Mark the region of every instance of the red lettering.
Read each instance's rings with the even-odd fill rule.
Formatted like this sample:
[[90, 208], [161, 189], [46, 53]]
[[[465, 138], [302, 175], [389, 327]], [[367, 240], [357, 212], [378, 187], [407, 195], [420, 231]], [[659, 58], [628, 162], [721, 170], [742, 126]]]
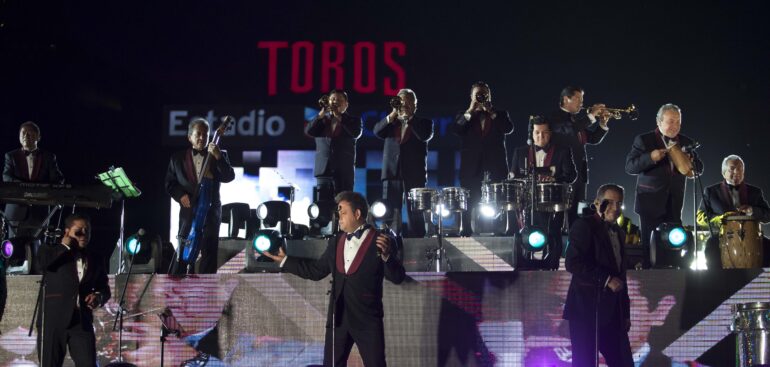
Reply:
[[[313, 55], [314, 45], [308, 41], [300, 41], [292, 44], [291, 80], [290, 89], [293, 93], [305, 93], [310, 92], [313, 88]], [[304, 76], [304, 84], [300, 84], [300, 64], [301, 52], [304, 48], [305, 59]]]
[[[322, 41], [321, 62], [321, 92], [325, 93], [332, 89], [340, 89], [344, 88], [344, 72], [342, 66], [344, 59], [344, 46], [342, 42], [334, 41]], [[330, 76], [332, 69], [335, 73], [335, 80], [333, 88], [330, 85]], [[336, 57], [332, 60], [332, 50], [335, 50]]]
[[[372, 93], [376, 90], [375, 71], [375, 44], [371, 42], [357, 42], [354, 46], [354, 71], [353, 90], [359, 93], [365, 94]], [[364, 53], [367, 53], [367, 65], [366, 76], [364, 79], [363, 69]], [[366, 78], [366, 83], [363, 82]]]
[[257, 45], [258, 48], [266, 48], [268, 51], [268, 95], [277, 95], [277, 73], [278, 53], [278, 49], [288, 47], [288, 42], [284, 41], [260, 41]]
[[393, 58], [393, 53], [394, 53], [402, 57], [406, 55], [406, 45], [402, 42], [393, 41], [384, 43], [384, 64], [390, 68], [395, 75], [395, 80], [396, 86], [392, 87], [392, 81], [391, 77], [384, 77], [384, 94], [388, 96], [394, 96], [402, 89], [406, 87], [405, 74], [404, 70]]

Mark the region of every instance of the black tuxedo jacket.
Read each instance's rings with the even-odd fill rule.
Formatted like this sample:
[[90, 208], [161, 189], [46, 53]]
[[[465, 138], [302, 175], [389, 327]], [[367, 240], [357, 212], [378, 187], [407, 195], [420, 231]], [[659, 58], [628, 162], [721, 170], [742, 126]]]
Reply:
[[[637, 175], [635, 202], [635, 212], [642, 216], [651, 217], [659, 217], [666, 214], [668, 197], [671, 197], [674, 213], [669, 213], [675, 218], [680, 218], [686, 183], [686, 177], [678, 172], [676, 168], [672, 166], [670, 158], [668, 154], [661, 160], [656, 163], [652, 159], [650, 154], [653, 150], [666, 148], [658, 128], [650, 132], [636, 136], [631, 149], [627, 156], [625, 169], [628, 174]], [[693, 141], [689, 137], [679, 134], [677, 138], [680, 146], [690, 145]], [[697, 173], [703, 171], [703, 163], [696, 157], [694, 166]]]
[[[63, 176], [58, 167], [56, 156], [52, 153], [39, 148], [35, 157], [35, 164], [30, 177], [28, 167], [26, 156], [21, 148], [5, 153], [5, 159], [3, 173], [3, 182], [25, 182], [54, 183], [59, 184], [64, 182]], [[13, 204], [7, 204], [5, 210], [6, 217], [10, 220], [15, 221], [22, 221], [26, 219], [28, 215], [28, 206]], [[39, 219], [45, 218], [47, 211], [42, 210], [35, 217], [43, 216]]]
[[[81, 319], [81, 324], [84, 330], [92, 330], [93, 315], [91, 310], [86, 306], [85, 298], [88, 294], [96, 292], [101, 294], [101, 305], [107, 302], [111, 295], [104, 260], [90, 251], [85, 251], [86, 267], [82, 280], [78, 280], [75, 254], [76, 250], [69, 249], [61, 244], [42, 245], [37, 253], [41, 266], [45, 273], [46, 286], [45, 305], [45, 326], [46, 334], [56, 329], [60, 330], [68, 326], [79, 300], [80, 304], [79, 311]], [[42, 319], [38, 313], [37, 326], [39, 327]]]
[[[705, 212], [709, 216], [720, 215], [737, 209], [734, 205], [731, 197], [728, 191], [728, 187], [725, 181], [722, 181], [706, 188], [703, 194], [703, 199], [701, 203], [700, 210]], [[739, 198], [741, 205], [750, 205], [752, 208], [752, 217], [764, 223], [770, 222], [770, 209], [761, 189], [745, 183], [738, 186]]]
[[[174, 153], [171, 157], [165, 179], [166, 190], [173, 199], [178, 202], [184, 194], [190, 195], [191, 199], [193, 194], [197, 188], [198, 184], [192, 156], [192, 148]], [[212, 195], [212, 206], [221, 206], [219, 189], [221, 183], [231, 182], [235, 177], [233, 169], [230, 164], [227, 152], [222, 150], [222, 159], [217, 160], [211, 157], [210, 169], [214, 179], [214, 183]]]
[[402, 140], [401, 134], [402, 124], [398, 119], [388, 124], [387, 118], [381, 120], [374, 127], [373, 131], [376, 136], [385, 141], [384, 146], [381, 180], [394, 180], [403, 179], [409, 188], [420, 187], [425, 187], [427, 183], [427, 162], [428, 142], [433, 138], [433, 120], [416, 116], [413, 116], [407, 123], [407, 127]]
[[314, 138], [316, 147], [314, 173], [315, 177], [332, 177], [335, 173], [347, 178], [353, 183], [356, 153], [356, 142], [362, 133], [362, 122], [360, 118], [344, 113], [341, 118], [341, 122], [337, 124], [334, 131], [331, 130], [331, 118], [317, 116], [307, 123], [304, 130], [307, 135]]
[[608, 131], [602, 129], [598, 122], [594, 123], [591, 122], [586, 112], [583, 112], [573, 115], [559, 108], [549, 116], [548, 122], [553, 133], [551, 142], [571, 149], [578, 176], [577, 182], [584, 183], [588, 183], [588, 171], [586, 145], [595, 145], [600, 143]]
[[512, 133], [514, 128], [507, 111], [495, 109], [496, 119], [486, 122], [482, 132], [481, 125], [481, 112], [472, 112], [470, 120], [466, 120], [462, 111], [451, 126], [452, 132], [461, 138], [461, 161], [459, 174], [462, 181], [464, 178], [481, 176], [485, 171], [490, 171], [492, 180], [501, 180], [507, 176], [508, 169], [507, 154], [505, 140], [505, 136]]
[[605, 285], [610, 275], [626, 281], [624, 240], [626, 235], [618, 228], [622, 266], [618, 267], [606, 223], [594, 212], [589, 215], [580, 217], [570, 228], [569, 243], [566, 253], [566, 268], [572, 275], [564, 310], [564, 318], [569, 320], [574, 319], [581, 319], [594, 320], [598, 296], [598, 304], [599, 324], [604, 325], [616, 318], [630, 319], [630, 303], [626, 285], [618, 294], [613, 292]]
[[[341, 299], [344, 305], [336, 307], [336, 326], [340, 325], [342, 321], [341, 313], [344, 309], [345, 316], [350, 323], [349, 327], [358, 330], [369, 330], [381, 324], [384, 313], [382, 301], [383, 293], [383, 277], [395, 284], [400, 284], [405, 278], [405, 271], [395, 251], [391, 252], [387, 262], [383, 261], [377, 253], [375, 241], [380, 232], [374, 229], [370, 229], [367, 237], [371, 237], [362, 244], [356, 257], [347, 274], [344, 272], [343, 253], [345, 235], [341, 233], [329, 240], [328, 246], [322, 257], [317, 260], [303, 259], [289, 256], [282, 267], [282, 271], [294, 274], [303, 278], [313, 280], [321, 280], [334, 271], [334, 294], [330, 294], [329, 304], [336, 303]], [[327, 313], [327, 327], [331, 327], [332, 315], [330, 306]]]
[[[571, 183], [575, 181], [577, 174], [570, 149], [554, 144], [550, 144], [546, 151], [546, 157], [544, 161], [544, 167], [555, 166], [555, 172], [553, 176], [556, 182], [563, 183]], [[522, 178], [527, 176], [528, 172], [528, 168], [525, 164], [525, 158], [528, 165], [534, 164], [534, 146], [525, 145], [516, 148], [512, 159], [511, 172], [515, 178]]]

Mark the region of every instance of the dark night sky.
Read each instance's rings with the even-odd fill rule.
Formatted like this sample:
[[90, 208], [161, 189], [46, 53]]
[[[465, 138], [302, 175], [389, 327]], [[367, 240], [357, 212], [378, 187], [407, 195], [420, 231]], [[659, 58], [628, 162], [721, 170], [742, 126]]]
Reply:
[[[718, 181], [721, 158], [734, 152], [747, 160], [747, 181], [763, 188], [770, 188], [770, 158], [763, 148], [770, 130], [765, 109], [770, 96], [770, 25], [766, 20], [768, 3], [760, 1], [715, 2], [686, 4], [643, 1], [500, 4], [479, 2], [422, 4], [411, 2], [335, 2], [333, 6], [318, 2], [167, 2], [147, 4], [81, 3], [52, 4], [35, 1], [0, 1], [0, 90], [2, 94], [0, 148], [6, 152], [17, 147], [17, 126], [25, 120], [35, 120], [43, 129], [42, 147], [57, 152], [62, 169], [71, 183], [84, 183], [112, 164], [125, 167], [144, 191], [143, 197], [128, 203], [128, 228], [144, 227], [167, 234], [168, 200], [161, 183], [170, 152], [178, 147], [162, 146], [163, 105], [312, 105], [321, 93], [317, 73], [312, 91], [302, 94], [289, 94], [287, 72], [279, 72], [279, 94], [266, 96], [266, 54], [256, 48], [257, 42], [274, 40], [323, 42], [403, 41], [408, 53], [398, 61], [406, 73], [406, 84], [418, 93], [422, 112], [449, 115], [466, 107], [470, 83], [480, 79], [491, 84], [495, 105], [509, 110], [518, 130], [509, 142], [514, 146], [523, 143], [527, 116], [555, 109], [560, 88], [571, 83], [585, 87], [587, 103], [601, 102], [622, 108], [633, 102], [642, 111], [638, 121], [612, 121], [610, 133], [602, 144], [591, 148], [591, 190], [608, 180], [620, 183], [630, 191], [625, 203], [631, 213], [634, 178], [623, 172], [625, 156], [635, 135], [654, 129], [654, 114], [662, 103], [673, 102], [683, 107], [683, 133], [703, 143], [701, 154], [706, 164], [705, 185]], [[118, 211], [114, 210], [98, 214], [104, 241], [112, 241]], [[356, 113], [356, 105], [382, 105], [385, 100], [380, 88], [372, 95], [351, 94], [351, 110]], [[289, 68], [289, 51], [279, 54], [279, 67]], [[353, 66], [346, 62], [346, 89]], [[692, 205], [689, 198], [685, 204], [685, 217]]]

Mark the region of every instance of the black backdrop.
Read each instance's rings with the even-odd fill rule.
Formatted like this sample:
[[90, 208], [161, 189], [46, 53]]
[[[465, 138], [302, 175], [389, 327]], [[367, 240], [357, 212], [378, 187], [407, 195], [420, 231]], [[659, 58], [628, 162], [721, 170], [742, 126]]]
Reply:
[[[466, 107], [470, 83], [481, 79], [491, 84], [495, 105], [508, 109], [518, 128], [509, 144], [522, 144], [527, 116], [555, 109], [560, 89], [569, 83], [585, 87], [587, 104], [601, 102], [620, 108], [634, 102], [642, 111], [638, 121], [613, 121], [605, 142], [591, 149], [591, 191], [599, 184], [613, 180], [629, 189], [626, 212], [632, 212], [634, 178], [623, 173], [624, 160], [634, 135], [653, 129], [655, 112], [662, 103], [673, 102], [683, 107], [683, 133], [701, 142], [706, 169], [704, 185], [718, 180], [721, 157], [734, 152], [747, 160], [747, 181], [767, 189], [769, 157], [762, 148], [769, 130], [766, 106], [770, 96], [770, 52], [766, 2], [720, 2], [689, 4], [644, 1], [502, 4], [477, 1], [454, 5], [391, 1], [370, 4], [358, 2], [238, 2], [214, 3], [189, 1], [129, 4], [0, 0], [0, 124], [0, 148], [6, 151], [18, 147], [17, 128], [22, 121], [35, 120], [43, 129], [41, 146], [58, 153], [63, 171], [71, 184], [87, 182], [110, 165], [124, 166], [145, 193], [127, 204], [127, 227], [167, 233], [169, 203], [161, 183], [169, 154], [178, 147], [161, 145], [164, 106], [208, 104], [312, 105], [321, 93], [316, 59], [313, 88], [307, 93], [291, 94], [288, 89], [289, 51], [279, 52], [278, 93], [267, 94], [267, 53], [257, 48], [258, 41], [312, 42], [341, 41], [349, 57], [354, 42], [400, 41], [406, 45], [406, 55], [395, 58], [406, 74], [406, 85], [417, 91], [423, 111], [438, 113], [439, 106], [453, 106], [447, 115]], [[351, 105], [383, 105], [382, 78], [389, 74], [377, 49], [377, 92], [370, 94], [351, 93]], [[97, 238], [106, 243], [116, 238], [117, 209], [96, 214]], [[351, 89], [352, 62], [345, 61], [345, 88]], [[439, 182], [443, 185], [453, 173], [444, 163]], [[692, 205], [687, 197], [685, 216]]]

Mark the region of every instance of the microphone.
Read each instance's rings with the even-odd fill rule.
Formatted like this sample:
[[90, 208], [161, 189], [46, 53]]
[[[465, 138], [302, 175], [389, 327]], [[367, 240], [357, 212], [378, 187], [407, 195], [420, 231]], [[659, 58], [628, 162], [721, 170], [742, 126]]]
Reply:
[[681, 148], [684, 153], [688, 153], [693, 152], [701, 146], [700, 142], [694, 141], [691, 144], [683, 146]]

